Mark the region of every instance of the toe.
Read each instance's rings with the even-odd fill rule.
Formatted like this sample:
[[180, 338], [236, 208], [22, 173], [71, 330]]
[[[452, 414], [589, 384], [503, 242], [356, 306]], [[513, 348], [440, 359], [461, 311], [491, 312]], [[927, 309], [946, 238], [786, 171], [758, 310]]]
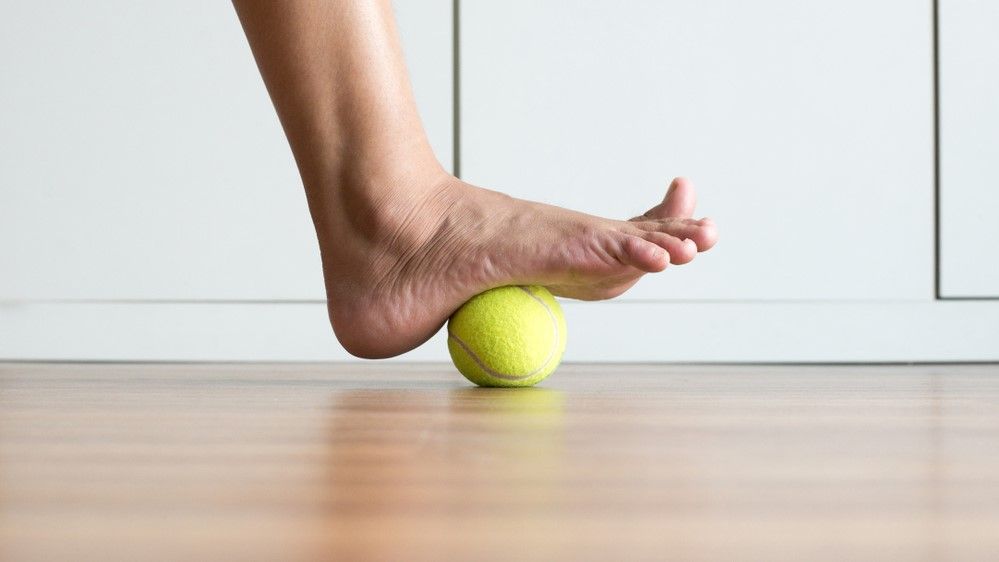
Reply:
[[679, 177], [674, 179], [669, 188], [662, 204], [662, 215], [654, 217], [657, 218], [664, 218], [671, 217], [688, 218], [692, 217], [696, 206], [696, 194], [692, 183], [685, 178]]
[[666, 233], [653, 231], [644, 233], [643, 238], [658, 245], [666, 250], [670, 257], [670, 263], [676, 265], [680, 265], [688, 263], [694, 259], [698, 251], [695, 242], [689, 239], [681, 239]]
[[638, 236], [626, 235], [621, 244], [620, 260], [625, 264], [645, 272], [658, 272], [664, 270], [670, 261], [670, 255], [666, 249], [655, 243]]
[[685, 178], [679, 177], [672, 181], [662, 202], [658, 204], [642, 215], [630, 220], [639, 221], [672, 218], [688, 218], [692, 217], [696, 204], [696, 195], [692, 183]]
[[637, 227], [644, 232], [662, 232], [680, 239], [690, 239], [695, 243], [697, 250], [702, 252], [711, 248], [717, 240], [717, 229], [712, 219], [702, 219], [669, 218], [652, 221], [630, 223], [630, 226]]
[[718, 232], [717, 227], [712, 219], [705, 218], [698, 221], [700, 227], [697, 233], [697, 237], [693, 238], [696, 243], [698, 251], [702, 252], [710, 249], [716, 244], [718, 237]]

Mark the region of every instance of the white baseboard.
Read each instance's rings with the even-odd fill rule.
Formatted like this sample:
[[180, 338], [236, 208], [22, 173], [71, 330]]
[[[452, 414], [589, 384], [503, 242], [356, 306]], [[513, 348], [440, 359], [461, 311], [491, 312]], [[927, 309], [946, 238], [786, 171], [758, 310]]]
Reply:
[[[870, 302], [657, 302], [613, 301], [599, 303], [563, 302], [569, 325], [569, 342], [565, 361], [606, 362], [732, 362], [999, 361], [999, 301]], [[353, 359], [337, 343], [328, 326], [324, 303], [213, 303], [0, 303], [0, 360], [225, 361], [340, 361]], [[410, 361], [447, 361], [445, 341], [439, 332], [429, 343], [398, 359]]]

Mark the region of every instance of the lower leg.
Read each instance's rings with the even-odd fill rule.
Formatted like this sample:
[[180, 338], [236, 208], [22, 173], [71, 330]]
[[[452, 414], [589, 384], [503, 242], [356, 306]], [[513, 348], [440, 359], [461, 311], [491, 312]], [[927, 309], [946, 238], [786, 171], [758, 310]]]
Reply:
[[422, 176], [437, 177], [444, 173], [433, 154], [416, 109], [398, 40], [391, 6], [388, 1], [362, 0], [285, 0], [278, 2], [235, 0], [237, 12], [296, 159], [318, 227], [325, 226], [333, 208], [343, 204], [348, 190], [364, 190], [366, 198], [378, 200], [377, 190], [426, 181]]

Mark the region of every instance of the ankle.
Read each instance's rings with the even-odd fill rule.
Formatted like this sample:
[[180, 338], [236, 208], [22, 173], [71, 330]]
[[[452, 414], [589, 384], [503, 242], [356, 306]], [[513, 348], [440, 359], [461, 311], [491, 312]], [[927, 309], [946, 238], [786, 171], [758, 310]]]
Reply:
[[443, 168], [429, 148], [409, 150], [399, 146], [382, 151], [342, 149], [338, 156], [321, 162], [317, 165], [300, 169], [311, 212], [318, 228], [331, 218], [345, 218], [352, 221], [360, 219], [376, 218], [390, 207], [417, 201], [440, 186], [455, 178]]
[[394, 236], [416, 224], [424, 224], [423, 219], [438, 216], [446, 205], [447, 187], [454, 178], [441, 168], [414, 168], [392, 174], [387, 170], [346, 181], [340, 196], [341, 206], [350, 216], [344, 217], [353, 224], [355, 232], [362, 229], [374, 237]]
[[374, 158], [359, 157], [342, 167], [337, 174], [335, 189], [339, 190], [339, 196], [378, 205], [387, 199], [410, 198], [418, 198], [453, 177], [432, 154], [427, 155], [409, 154], [384, 154]]

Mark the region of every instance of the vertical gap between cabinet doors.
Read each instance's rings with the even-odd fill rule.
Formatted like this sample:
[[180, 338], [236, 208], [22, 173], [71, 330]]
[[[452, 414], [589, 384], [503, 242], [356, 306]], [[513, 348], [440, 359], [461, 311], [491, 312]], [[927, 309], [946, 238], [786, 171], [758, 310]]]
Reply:
[[452, 126], [453, 145], [452, 156], [452, 166], [454, 177], [461, 178], [461, 142], [460, 137], [461, 119], [460, 63], [460, 0], [452, 0], [452, 7], [452, 97]]
[[940, 126], [940, 77], [939, 44], [940, 25], [939, 18], [939, 0], [932, 0], [932, 50], [933, 106], [933, 140], [934, 178], [933, 182], [934, 190], [933, 200], [934, 258], [934, 298], [938, 300], [943, 298], [941, 288], [941, 173]]

